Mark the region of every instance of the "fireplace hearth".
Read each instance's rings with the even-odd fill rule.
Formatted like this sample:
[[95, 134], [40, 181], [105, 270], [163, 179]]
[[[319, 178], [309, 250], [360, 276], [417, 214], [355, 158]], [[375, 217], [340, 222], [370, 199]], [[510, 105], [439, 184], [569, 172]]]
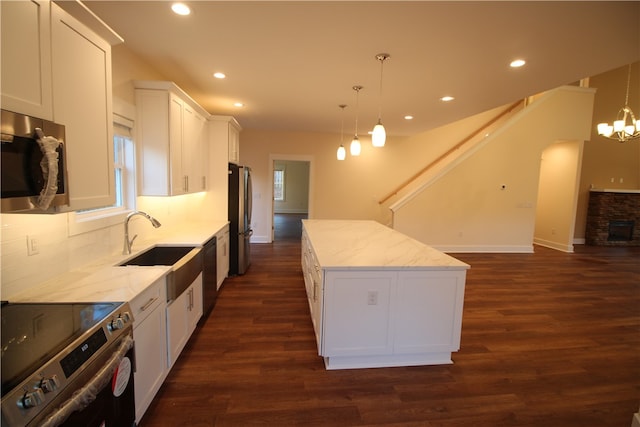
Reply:
[[586, 244], [591, 245], [620, 246], [640, 246], [640, 227], [635, 224], [640, 225], [640, 191], [628, 190], [591, 190], [589, 200], [585, 238]]

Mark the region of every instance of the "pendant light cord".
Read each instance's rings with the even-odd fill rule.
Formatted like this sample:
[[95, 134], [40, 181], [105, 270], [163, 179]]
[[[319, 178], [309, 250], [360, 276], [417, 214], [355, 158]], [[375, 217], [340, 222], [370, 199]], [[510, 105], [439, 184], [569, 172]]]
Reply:
[[382, 95], [382, 90], [383, 72], [383, 68], [384, 60], [387, 58], [382, 57], [382, 59], [380, 59], [381, 68], [380, 73], [379, 96], [379, 109], [378, 120], [380, 123], [381, 117]]
[[387, 53], [380, 53], [376, 55], [376, 59], [380, 62], [381, 67], [380, 68], [380, 72], [379, 95], [379, 102], [378, 121], [380, 124], [381, 120], [382, 97], [383, 79], [383, 68], [385, 60], [387, 60], [391, 56]]
[[343, 145], [344, 127], [344, 110], [347, 106], [346, 104], [342, 104], [338, 106], [340, 107], [342, 111], [341, 116], [341, 146]]
[[631, 64], [629, 64], [628, 71], [627, 85], [626, 90], [625, 103], [625, 107], [628, 107], [628, 100], [630, 87], [631, 73]]
[[359, 103], [359, 91], [364, 87], [360, 86], [355, 85], [357, 86], [353, 86], [353, 88], [356, 92], [356, 111], [355, 130], [355, 135], [357, 138], [358, 132], [358, 123]]

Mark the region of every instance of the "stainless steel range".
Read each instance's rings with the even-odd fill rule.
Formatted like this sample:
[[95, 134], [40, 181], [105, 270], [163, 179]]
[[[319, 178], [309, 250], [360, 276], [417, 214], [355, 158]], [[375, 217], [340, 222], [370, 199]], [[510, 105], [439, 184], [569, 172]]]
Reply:
[[2, 426], [41, 426], [126, 427], [135, 425], [135, 411], [133, 383], [133, 360], [132, 317], [127, 303], [3, 303], [0, 309], [1, 318]]

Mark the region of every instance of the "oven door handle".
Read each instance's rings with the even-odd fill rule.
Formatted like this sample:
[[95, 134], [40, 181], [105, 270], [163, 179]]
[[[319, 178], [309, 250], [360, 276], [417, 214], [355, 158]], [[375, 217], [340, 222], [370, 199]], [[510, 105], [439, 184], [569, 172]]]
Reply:
[[71, 398], [66, 401], [45, 419], [41, 427], [56, 427], [63, 423], [72, 413], [83, 409], [95, 400], [99, 392], [107, 385], [111, 382], [114, 373], [127, 352], [133, 347], [134, 341], [130, 334], [125, 336], [118, 348], [109, 359], [103, 368], [90, 380], [81, 388], [73, 394]]

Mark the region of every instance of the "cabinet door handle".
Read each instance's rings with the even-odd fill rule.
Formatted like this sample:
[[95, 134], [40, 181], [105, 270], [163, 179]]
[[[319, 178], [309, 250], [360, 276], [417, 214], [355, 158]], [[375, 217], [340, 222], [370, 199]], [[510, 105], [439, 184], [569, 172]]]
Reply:
[[186, 174], [183, 178], [183, 187], [185, 192], [189, 191], [188, 190], [189, 185], [188, 184], [188, 177]]
[[153, 297], [155, 298], [150, 298], [149, 301], [142, 306], [140, 307], [140, 311], [144, 312], [145, 311], [159, 298], [157, 297]]

